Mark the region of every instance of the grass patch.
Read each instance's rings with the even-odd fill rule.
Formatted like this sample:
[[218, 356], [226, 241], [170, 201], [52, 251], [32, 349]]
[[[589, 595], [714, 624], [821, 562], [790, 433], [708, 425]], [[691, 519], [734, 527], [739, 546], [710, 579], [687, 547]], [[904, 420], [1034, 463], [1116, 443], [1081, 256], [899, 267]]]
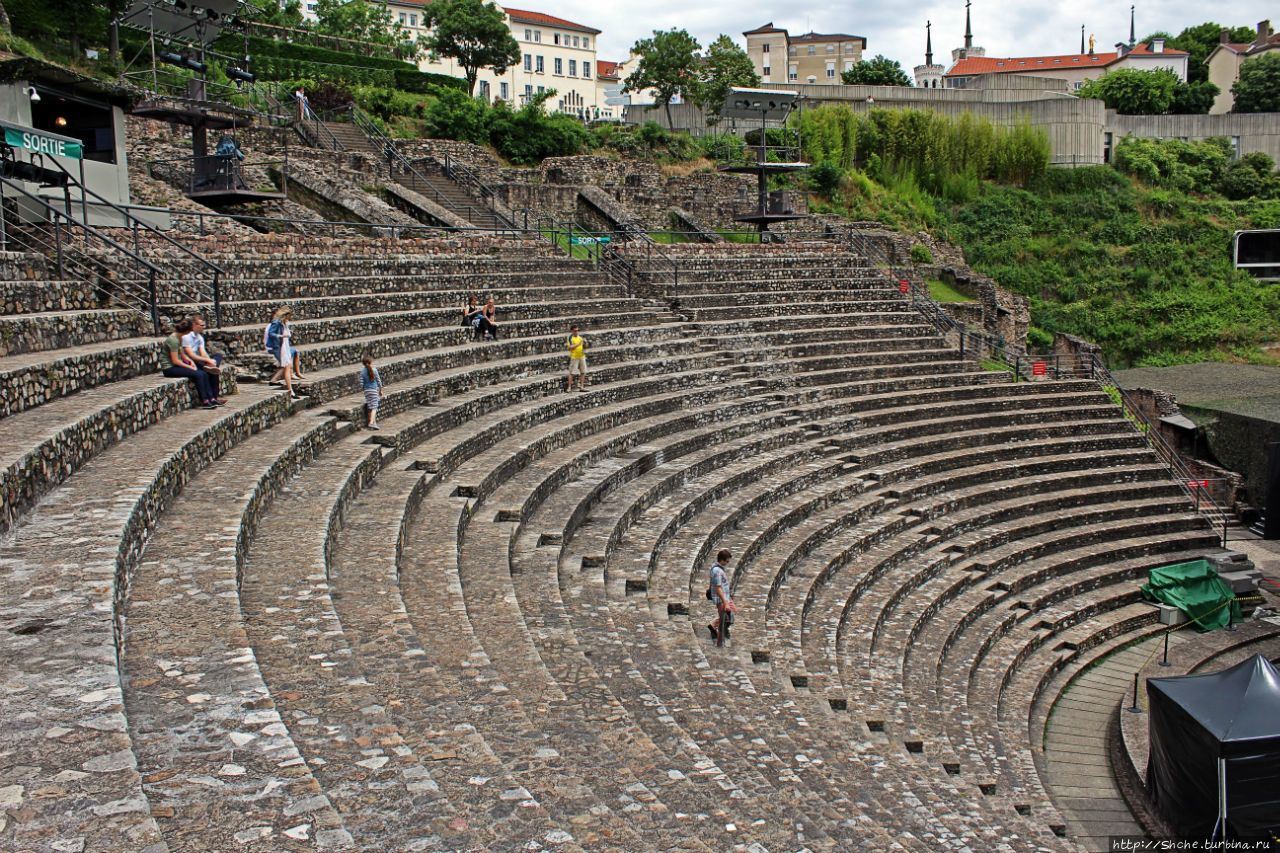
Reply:
[[742, 244], [760, 244], [760, 236], [758, 232], [752, 232], [734, 231], [726, 229], [716, 229], [723, 236], [726, 242]]
[[670, 244], [687, 243], [692, 242], [688, 235], [682, 233], [669, 231], [657, 231], [648, 233], [655, 243], [664, 244]]
[[951, 303], [974, 302], [974, 298], [960, 291], [940, 279], [930, 279], [928, 285], [930, 298], [939, 303]]

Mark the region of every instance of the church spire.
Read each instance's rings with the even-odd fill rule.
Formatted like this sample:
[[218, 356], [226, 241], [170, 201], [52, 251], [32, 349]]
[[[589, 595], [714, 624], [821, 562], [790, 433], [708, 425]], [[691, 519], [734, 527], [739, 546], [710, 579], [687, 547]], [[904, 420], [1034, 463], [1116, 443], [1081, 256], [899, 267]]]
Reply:
[[933, 65], [933, 56], [931, 44], [931, 22], [927, 20], [926, 27], [926, 61], [925, 63], [928, 67]]
[[1129, 45], [1130, 49], [1134, 48], [1136, 44], [1134, 20], [1134, 12], [1135, 8], [1132, 4], [1130, 8], [1131, 15], [1129, 41]]
[[972, 48], [973, 43], [973, 39], [970, 16], [970, 12], [971, 0], [966, 0], [966, 21], [965, 44], [965, 50]]
[[1081, 41], [1080, 54], [1084, 55], [1085, 51], [1085, 26], [1083, 23], [1081, 26]]

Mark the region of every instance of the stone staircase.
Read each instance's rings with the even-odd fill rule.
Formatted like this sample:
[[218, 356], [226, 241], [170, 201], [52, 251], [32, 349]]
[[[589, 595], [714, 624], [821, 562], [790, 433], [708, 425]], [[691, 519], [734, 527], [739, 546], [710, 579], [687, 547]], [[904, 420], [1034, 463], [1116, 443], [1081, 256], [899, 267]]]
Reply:
[[[264, 318], [273, 306], [290, 304], [311, 396], [296, 407], [283, 392], [246, 380], [224, 410], [192, 413], [186, 383], [154, 378], [159, 342], [124, 330], [0, 355], [7, 390], [3, 437], [5, 539], [0, 540], [0, 658], [10, 687], [0, 702], [5, 849], [579, 851], [1078, 850], [1075, 827], [1042, 777], [1043, 708], [1073, 669], [1155, 628], [1134, 592], [1149, 567], [1221, 550], [1139, 435], [1092, 382], [1015, 382], [961, 357], [861, 258], [818, 248], [721, 246], [682, 273], [679, 315], [666, 302], [629, 297], [590, 267], [521, 242], [303, 241], [287, 256], [265, 237], [213, 255], [228, 268], [223, 327], [210, 336], [255, 377]], [[718, 547], [734, 550], [733, 586], [743, 612], [725, 649], [706, 638], [705, 567]], [[497, 298], [501, 339], [477, 344], [456, 320], [466, 294]], [[377, 432], [366, 431], [357, 373], [361, 354], [371, 353], [387, 385]], [[566, 393], [564, 333], [573, 322], [588, 336], [589, 386]]]

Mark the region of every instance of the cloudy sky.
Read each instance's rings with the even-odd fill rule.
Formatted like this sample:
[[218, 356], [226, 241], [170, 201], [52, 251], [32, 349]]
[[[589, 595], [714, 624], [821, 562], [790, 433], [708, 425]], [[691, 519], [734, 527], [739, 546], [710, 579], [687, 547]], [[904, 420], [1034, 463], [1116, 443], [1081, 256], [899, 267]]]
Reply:
[[[869, 55], [883, 54], [900, 62], [910, 75], [912, 66], [923, 63], [926, 20], [932, 20], [935, 60], [949, 65], [950, 49], [963, 45], [965, 0], [926, 0], [922, 3], [834, 4], [812, 0], [767, 3], [748, 0], [645, 0], [601, 5], [597, 0], [520, 0], [515, 7], [540, 11], [601, 29], [598, 57], [611, 60], [625, 59], [630, 46], [656, 29], [685, 28], [705, 46], [723, 31], [742, 44], [741, 32], [771, 22], [796, 34], [812, 31], [823, 33], [843, 32], [867, 37]], [[1024, 56], [1075, 53], [1079, 49], [1081, 24], [1096, 37], [1096, 48], [1102, 53], [1129, 36], [1129, 3], [1085, 0], [1070, 4], [1043, 0], [975, 0], [971, 9], [975, 44], [986, 48], [988, 56]], [[1280, 29], [1280, 7], [1272, 0], [1241, 0], [1224, 6], [1191, 0], [1136, 1], [1136, 38], [1161, 30], [1176, 34], [1184, 28], [1211, 20], [1229, 26], [1254, 26], [1260, 19], [1273, 18], [1273, 26]]]

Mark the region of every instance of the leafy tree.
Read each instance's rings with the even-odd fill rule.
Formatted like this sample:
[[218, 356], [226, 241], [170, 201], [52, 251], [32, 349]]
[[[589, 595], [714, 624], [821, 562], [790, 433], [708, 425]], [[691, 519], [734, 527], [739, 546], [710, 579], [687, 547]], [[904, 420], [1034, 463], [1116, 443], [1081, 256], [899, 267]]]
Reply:
[[686, 101], [697, 101], [700, 83], [697, 53], [700, 49], [699, 43], [683, 29], [673, 29], [666, 31], [654, 31], [652, 38], [639, 40], [633, 45], [632, 52], [641, 56], [636, 68], [624, 81], [624, 92], [636, 92], [648, 88], [656, 90], [658, 103], [664, 106], [669, 126], [672, 122], [669, 108], [671, 100], [678, 94]]
[[1233, 112], [1240, 113], [1280, 112], [1280, 51], [1269, 51], [1247, 60], [1241, 65], [1238, 80], [1231, 86], [1234, 99]]
[[759, 86], [761, 82], [747, 53], [731, 40], [729, 36], [722, 34], [708, 46], [702, 69], [702, 78], [697, 102], [705, 109], [710, 108], [717, 116], [730, 88]]
[[283, 4], [268, 1], [264, 5], [263, 11], [258, 14], [251, 14], [251, 19], [255, 21], [270, 25], [291, 28], [302, 28], [306, 26], [300, 0], [288, 0]]
[[[1208, 22], [1183, 29], [1176, 37], [1170, 37], [1165, 33], [1157, 32], [1143, 40], [1150, 44], [1151, 37], [1166, 37], [1166, 47], [1184, 51], [1189, 54], [1188, 75], [1188, 83], [1194, 83], [1207, 81], [1208, 68], [1205, 62], [1208, 56], [1220, 42], [1221, 31], [1226, 28], [1214, 22]], [[1248, 27], [1229, 28], [1229, 40], [1238, 43], [1250, 43], [1255, 36], [1255, 31]]]
[[323, 34], [396, 47], [408, 41], [408, 35], [403, 25], [393, 19], [391, 11], [386, 5], [365, 0], [317, 0], [316, 11], [317, 18], [316, 31]]
[[521, 48], [512, 35], [501, 10], [492, 2], [486, 4], [481, 0], [436, 0], [424, 8], [425, 24], [433, 28], [431, 33], [420, 41], [433, 57], [444, 56], [456, 59], [464, 70], [468, 86], [468, 93], [473, 93], [478, 72], [482, 68], [491, 68], [499, 76], [522, 59]]
[[873, 85], [910, 87], [912, 83], [898, 62], [878, 54], [873, 60], [863, 60], [857, 63], [850, 69], [841, 73], [841, 81], [847, 85]]
[[1175, 90], [1174, 96], [1169, 112], [1180, 115], [1207, 114], [1220, 90], [1216, 85], [1205, 80], [1197, 82], [1179, 83]]
[[532, 98], [519, 111], [513, 111], [505, 101], [499, 101], [491, 111], [490, 141], [499, 152], [513, 162], [522, 165], [533, 165], [548, 157], [573, 155], [581, 152], [591, 138], [591, 133], [581, 121], [569, 115], [546, 115], [543, 104], [557, 93], [552, 89]]
[[1166, 69], [1147, 70], [1119, 69], [1094, 80], [1086, 81], [1079, 90], [1079, 97], [1101, 99], [1108, 108], [1126, 115], [1153, 115], [1166, 113], [1173, 103], [1175, 92], [1180, 82], [1174, 73]]
[[489, 143], [489, 126], [491, 110], [484, 103], [457, 89], [441, 87], [432, 91], [438, 99], [427, 109], [425, 117], [425, 129], [428, 137], [459, 140], [482, 145]]

